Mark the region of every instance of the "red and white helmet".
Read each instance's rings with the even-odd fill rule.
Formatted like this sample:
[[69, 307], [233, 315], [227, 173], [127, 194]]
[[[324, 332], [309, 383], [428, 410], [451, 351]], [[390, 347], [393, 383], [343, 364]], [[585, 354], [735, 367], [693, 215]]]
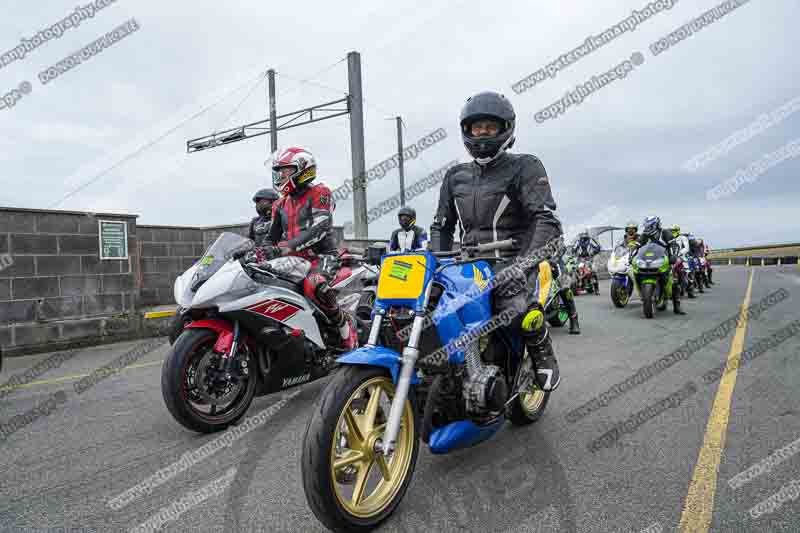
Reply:
[[302, 147], [291, 147], [284, 150], [277, 150], [273, 155], [272, 161], [273, 181], [273, 186], [285, 195], [293, 193], [312, 182], [316, 177], [316, 163], [313, 155]]

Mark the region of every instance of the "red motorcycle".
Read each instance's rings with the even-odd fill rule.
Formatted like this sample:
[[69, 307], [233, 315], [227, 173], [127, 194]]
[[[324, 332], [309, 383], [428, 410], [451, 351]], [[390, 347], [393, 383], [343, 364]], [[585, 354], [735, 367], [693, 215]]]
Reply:
[[581, 293], [583, 291], [597, 295], [599, 294], [599, 279], [592, 267], [592, 263], [591, 259], [587, 259], [581, 258], [578, 262], [575, 270], [576, 274], [576, 280], [574, 286], [574, 291], [576, 295]]

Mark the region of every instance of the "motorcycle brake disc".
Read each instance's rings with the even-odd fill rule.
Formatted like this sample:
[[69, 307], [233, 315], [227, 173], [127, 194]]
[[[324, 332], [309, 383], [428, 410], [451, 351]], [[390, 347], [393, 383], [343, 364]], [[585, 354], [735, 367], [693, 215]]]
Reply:
[[214, 352], [208, 351], [202, 358], [197, 365], [197, 370], [195, 376], [195, 382], [197, 386], [195, 391], [206, 403], [213, 405], [218, 405], [226, 403], [237, 395], [240, 391], [243, 385], [241, 382], [234, 384], [228, 381], [224, 393], [219, 396], [209, 394], [207, 381], [209, 377], [208, 371]]

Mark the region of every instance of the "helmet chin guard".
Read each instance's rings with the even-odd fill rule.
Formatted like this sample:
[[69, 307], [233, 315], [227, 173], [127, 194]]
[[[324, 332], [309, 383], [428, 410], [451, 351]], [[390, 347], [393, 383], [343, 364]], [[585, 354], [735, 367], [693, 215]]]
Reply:
[[[301, 147], [291, 147], [284, 150], [276, 150], [270, 160], [273, 173], [273, 184], [283, 195], [296, 194], [316, 178], [316, 164], [313, 154]], [[290, 172], [286, 173], [287, 168]]]
[[490, 157], [476, 158], [475, 159], [476, 162], [481, 165], [484, 166], [490, 163], [496, 159], [505, 152], [505, 151], [513, 146], [515, 139], [516, 138], [512, 136], [503, 143], [494, 155]]

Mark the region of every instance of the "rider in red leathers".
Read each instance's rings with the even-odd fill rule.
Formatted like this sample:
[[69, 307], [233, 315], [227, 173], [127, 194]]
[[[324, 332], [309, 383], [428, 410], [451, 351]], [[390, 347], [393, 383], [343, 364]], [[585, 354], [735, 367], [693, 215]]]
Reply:
[[316, 163], [312, 154], [303, 148], [293, 147], [277, 152], [272, 165], [274, 186], [283, 196], [273, 204], [272, 219], [268, 245], [257, 249], [259, 262], [287, 255], [303, 257], [311, 262], [311, 269], [304, 283], [304, 295], [316, 304], [338, 329], [341, 340], [341, 348], [348, 351], [358, 347], [357, 329], [352, 317], [341, 309], [336, 300], [336, 292], [330, 285], [340, 267], [335, 240], [332, 230], [334, 205], [330, 189], [322, 183], [311, 184], [316, 178]]

